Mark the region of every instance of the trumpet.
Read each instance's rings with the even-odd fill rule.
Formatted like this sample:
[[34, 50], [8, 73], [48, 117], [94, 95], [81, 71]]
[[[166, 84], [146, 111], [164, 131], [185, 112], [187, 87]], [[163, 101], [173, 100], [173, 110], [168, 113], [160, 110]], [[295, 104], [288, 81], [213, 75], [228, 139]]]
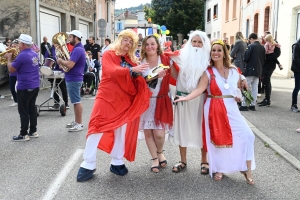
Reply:
[[[66, 45], [67, 36], [68, 37], [66, 33], [62, 32], [60, 32], [56, 34], [52, 37], [52, 43], [54, 44], [55, 48], [56, 57], [58, 58], [62, 58], [63, 60], [67, 60], [67, 62], [70, 58], [70, 55]], [[60, 67], [64, 70], [62, 71], [68, 72], [70, 69], [65, 66], [61, 64]]]
[[8, 60], [5, 58], [4, 57], [5, 54], [8, 53], [12, 53], [12, 61], [16, 59], [15, 58], [18, 56], [19, 52], [19, 49], [17, 48], [11, 48], [1, 53], [0, 54], [0, 65], [7, 65]]

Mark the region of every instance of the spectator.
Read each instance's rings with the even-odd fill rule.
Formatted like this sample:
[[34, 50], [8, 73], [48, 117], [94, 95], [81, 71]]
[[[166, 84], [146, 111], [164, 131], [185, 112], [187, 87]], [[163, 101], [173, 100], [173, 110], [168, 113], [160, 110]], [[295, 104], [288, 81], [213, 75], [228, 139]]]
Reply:
[[100, 65], [100, 49], [101, 51], [100, 45], [95, 43], [95, 38], [92, 36], [90, 36], [89, 39], [89, 46], [88, 50], [92, 52], [93, 57], [92, 58], [97, 60]]
[[[243, 36], [241, 32], [237, 32], [235, 36], [235, 40], [236, 40], [234, 47], [231, 52], [230, 55], [232, 59], [233, 57], [233, 64], [240, 69], [243, 74], [245, 71], [244, 59], [244, 55], [246, 51], [247, 45]], [[226, 44], [227, 50], [228, 48]]]
[[[253, 33], [251, 33], [249, 37], [249, 40], [251, 44], [248, 46], [248, 49], [245, 54], [244, 60], [246, 63], [246, 69], [244, 74], [247, 80], [248, 85], [250, 90], [253, 97], [253, 101], [251, 103], [249, 107], [250, 110], [255, 111], [255, 107], [257, 98], [258, 90], [259, 77], [261, 76], [265, 58], [265, 51], [263, 46], [259, 43], [257, 34]], [[244, 100], [241, 107], [240, 108], [241, 111], [247, 111], [248, 107], [246, 106]]]
[[40, 47], [41, 51], [41, 53], [45, 58], [45, 53], [48, 51], [50, 51], [51, 47], [50, 43], [48, 43], [48, 40], [46, 36], [43, 37], [43, 42], [41, 44], [41, 49]]
[[228, 43], [228, 38], [226, 37], [223, 41], [226, 46], [227, 49], [230, 53], [230, 45]]
[[[298, 93], [300, 89], [300, 37], [294, 45], [293, 43], [292, 50], [292, 64], [291, 69], [294, 73], [295, 86], [292, 95], [292, 101], [291, 110], [294, 112], [299, 112], [297, 105], [297, 101]], [[296, 132], [300, 132], [300, 128], [296, 130], [298, 131]]]

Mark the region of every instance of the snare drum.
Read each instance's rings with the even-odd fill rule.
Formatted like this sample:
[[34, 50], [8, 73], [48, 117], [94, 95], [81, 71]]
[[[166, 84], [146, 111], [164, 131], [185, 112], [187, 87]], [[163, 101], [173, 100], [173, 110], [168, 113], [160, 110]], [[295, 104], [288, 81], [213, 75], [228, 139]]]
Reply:
[[42, 74], [47, 75], [48, 75], [48, 76], [52, 74], [54, 69], [56, 65], [56, 63], [54, 59], [50, 58], [45, 58], [45, 62], [44, 63], [41, 67], [40, 70]]

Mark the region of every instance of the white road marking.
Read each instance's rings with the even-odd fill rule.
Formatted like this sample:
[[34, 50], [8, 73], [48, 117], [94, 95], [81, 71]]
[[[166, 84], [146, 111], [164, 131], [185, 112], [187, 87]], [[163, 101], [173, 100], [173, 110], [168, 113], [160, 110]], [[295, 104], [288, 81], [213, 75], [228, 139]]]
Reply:
[[73, 155], [68, 161], [65, 165], [63, 169], [61, 171], [57, 176], [55, 180], [53, 181], [44, 197], [41, 199], [46, 200], [52, 200], [56, 195], [59, 189], [62, 185], [64, 181], [68, 175], [70, 171], [71, 171], [75, 164], [82, 155], [84, 151], [83, 149], [77, 149]]

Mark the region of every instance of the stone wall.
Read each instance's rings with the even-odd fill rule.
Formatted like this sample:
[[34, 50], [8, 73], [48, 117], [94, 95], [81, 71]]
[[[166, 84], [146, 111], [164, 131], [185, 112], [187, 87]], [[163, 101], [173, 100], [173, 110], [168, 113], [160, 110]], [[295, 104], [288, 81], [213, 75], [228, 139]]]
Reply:
[[47, 4], [51, 7], [52, 6], [54, 6], [79, 15], [83, 16], [92, 20], [93, 20], [94, 10], [95, 4], [95, 0], [87, 0], [89, 1], [83, 0], [41, 0], [39, 1]]
[[13, 1], [0, 1], [0, 37], [4, 37], [15, 38], [19, 36], [22, 33], [30, 34], [30, 16], [29, 1], [31, 0], [15, 0]]
[[[23, 33], [31, 35], [34, 37], [36, 31], [33, 28], [32, 23], [36, 23], [35, 20], [35, 13], [36, 11], [34, 7], [34, 0], [14, 0], [12, 1], [0, 1], [0, 37], [8, 37], [12, 39], [19, 37], [20, 34]], [[42, 0], [38, 1], [49, 5], [49, 8], [54, 8], [56, 7], [64, 10], [87, 18], [93, 20], [95, 3], [95, 0], [87, 0], [89, 1], [83, 0]], [[34, 19], [31, 23], [31, 19]]]

